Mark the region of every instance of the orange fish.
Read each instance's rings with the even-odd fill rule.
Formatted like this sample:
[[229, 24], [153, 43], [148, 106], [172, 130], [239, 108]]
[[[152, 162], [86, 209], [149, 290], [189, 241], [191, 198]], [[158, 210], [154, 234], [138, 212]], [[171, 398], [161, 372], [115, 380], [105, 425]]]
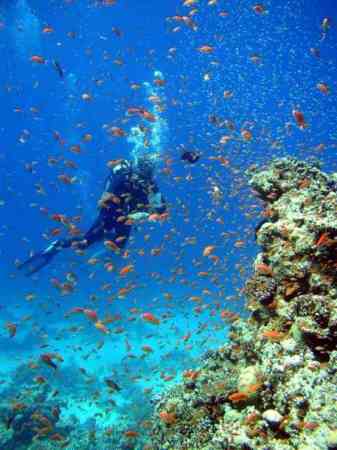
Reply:
[[27, 408], [27, 405], [26, 404], [21, 402], [17, 402], [12, 405], [12, 409], [15, 411], [21, 411]]
[[42, 56], [36, 55], [34, 55], [29, 59], [33, 62], [39, 64], [45, 64], [45, 60]]
[[120, 250], [120, 248], [111, 240], [106, 240], [105, 242], [104, 240], [104, 245], [111, 250], [116, 251], [114, 252], [119, 252]]
[[202, 300], [203, 299], [199, 296], [191, 296], [190, 295], [189, 300], [196, 302], [201, 302]]
[[216, 246], [210, 245], [208, 246], [206, 246], [203, 251], [203, 256], [208, 257], [206, 256], [212, 255], [210, 254], [214, 251], [215, 247]]
[[107, 272], [112, 272], [114, 269], [114, 265], [110, 262], [107, 263], [106, 264], [105, 262], [104, 267]]
[[34, 378], [34, 380], [36, 383], [41, 385], [47, 382], [46, 378], [45, 378], [42, 376], [38, 376]]
[[239, 315], [229, 310], [222, 310], [220, 314], [221, 318], [230, 322], [232, 322], [239, 318]]
[[325, 83], [321, 82], [319, 84], [318, 82], [316, 86], [320, 92], [324, 94], [329, 94], [330, 92], [329, 86]]
[[153, 83], [157, 86], [164, 86], [166, 83], [166, 81], [162, 79], [154, 79]]
[[148, 111], [144, 110], [141, 115], [142, 115], [142, 117], [146, 120], [150, 121], [151, 122], [155, 122], [157, 120], [154, 114], [153, 114]]
[[81, 153], [81, 149], [80, 145], [73, 145], [70, 147], [70, 151], [74, 153], [79, 154]]
[[108, 161], [107, 166], [107, 167], [111, 169], [122, 162], [124, 160], [122, 159], [114, 159], [116, 160], [112, 160]]
[[182, 339], [185, 343], [186, 342], [190, 339], [191, 335], [191, 333], [189, 333], [185, 335], [182, 337]]
[[301, 111], [293, 109], [292, 114], [298, 126], [301, 130], [303, 130], [308, 127], [308, 126], [305, 120], [304, 115]]
[[98, 317], [97, 313], [93, 310], [89, 309], [83, 309], [83, 312], [86, 317], [90, 320], [94, 322], [96, 322], [98, 321]]
[[100, 321], [98, 320], [99, 321], [95, 322], [94, 326], [100, 331], [101, 331], [105, 334], [110, 334], [110, 332], [108, 328]]
[[247, 425], [254, 424], [259, 420], [260, 416], [260, 414], [258, 412], [254, 411], [253, 412], [247, 415], [244, 422]]
[[257, 272], [261, 272], [260, 273], [265, 275], [272, 276], [273, 272], [272, 273], [272, 268], [268, 265], [264, 263], [259, 263], [261, 264], [256, 264], [255, 268]]
[[322, 233], [320, 237], [316, 243], [317, 248], [318, 247], [323, 246], [328, 246], [332, 244], [330, 243], [334, 243], [334, 240], [330, 239], [330, 236], [328, 232], [324, 232], [326, 233]]
[[200, 374], [200, 370], [187, 370], [183, 373], [183, 377], [192, 380], [196, 380]]
[[160, 419], [167, 425], [171, 425], [175, 423], [177, 419], [175, 413], [170, 413], [165, 411], [161, 411], [159, 414]]
[[61, 283], [59, 287], [60, 290], [62, 295], [66, 295], [71, 294], [74, 290], [74, 284], [67, 282], [65, 283]]
[[52, 354], [48, 353], [45, 353], [40, 356], [41, 361], [42, 361], [47, 365], [51, 367], [56, 370], [59, 367], [54, 363]]
[[285, 336], [285, 334], [276, 330], [267, 330], [262, 333], [262, 337], [275, 342], [282, 340]]
[[134, 267], [131, 263], [130, 265], [128, 265], [124, 267], [119, 271], [119, 275], [122, 276], [124, 276], [128, 274], [129, 273], [134, 271]]
[[76, 177], [70, 177], [70, 176], [65, 174], [61, 174], [60, 176], [59, 174], [57, 178], [65, 184], [72, 184], [76, 181]]
[[241, 135], [243, 139], [243, 140], [248, 141], [250, 141], [252, 138], [252, 133], [248, 130], [243, 130], [241, 131]]
[[156, 121], [156, 117], [151, 113], [145, 109], [143, 108], [135, 107], [131, 107], [133, 108], [128, 108], [127, 113], [130, 115], [138, 115], [146, 120], [151, 121], [149, 122], [154, 122]]
[[16, 334], [17, 329], [17, 325], [13, 323], [8, 322], [7, 324], [6, 322], [5, 328], [8, 330], [9, 334], [10, 339], [11, 338], [15, 336]]
[[[214, 160], [219, 161], [222, 166], [228, 166], [230, 162], [229, 160], [221, 156], [217, 157], [211, 157], [207, 158], [210, 160]], [[225, 143], [221, 141], [224, 138], [229, 138], [230, 141], [231, 137], [227, 136], [223, 136], [223, 138], [221, 138], [220, 143]]]
[[50, 231], [50, 235], [54, 237], [59, 235], [60, 234], [62, 230], [59, 228], [55, 228]]
[[249, 397], [247, 393], [241, 392], [234, 392], [228, 396], [228, 398], [232, 403], [236, 403], [244, 401], [246, 401], [248, 398]]
[[200, 53], [209, 54], [213, 52], [214, 50], [214, 48], [208, 45], [204, 45], [200, 47], [199, 46], [198, 50]]
[[214, 255], [210, 255], [209, 258], [214, 264], [217, 264], [219, 262], [220, 258], [218, 256]]
[[65, 439], [62, 435], [58, 433], [55, 433], [48, 437], [51, 441], [60, 442], [64, 441]]
[[164, 221], [168, 218], [169, 214], [167, 213], [157, 214], [159, 213], [154, 213], [149, 215], [148, 220], [152, 222], [159, 222]]
[[127, 438], [135, 438], [139, 436], [139, 433], [136, 431], [130, 430], [126, 430], [128, 431], [124, 432], [124, 436]]
[[111, 127], [109, 130], [112, 136], [118, 137], [122, 137], [126, 136], [126, 134], [124, 130], [118, 127]]
[[314, 430], [319, 427], [319, 423], [313, 422], [302, 422], [301, 424], [304, 429], [310, 430]]
[[239, 248], [241, 248], [245, 246], [245, 241], [241, 240], [238, 240], [234, 242], [234, 247]]
[[153, 352], [153, 348], [152, 347], [148, 345], [145, 345], [141, 347], [142, 351], [147, 352], [145, 353], [149, 353]]
[[74, 307], [70, 312], [70, 314], [83, 312], [84, 310], [84, 308], [80, 307]]
[[158, 325], [160, 324], [160, 320], [153, 315], [152, 313], [146, 312], [141, 315], [141, 316], [143, 320], [152, 324]]
[[135, 107], [131, 107], [127, 109], [127, 114], [130, 115], [141, 115], [143, 111], [143, 108]]
[[183, 6], [187, 6], [188, 7], [193, 5], [197, 3], [198, 0], [186, 0], [183, 2]]
[[196, 274], [200, 277], [208, 277], [210, 275], [209, 272], [205, 271], [201, 271]]
[[49, 26], [47, 26], [43, 28], [42, 32], [45, 34], [49, 34], [54, 32], [54, 29], [51, 27]]
[[255, 13], [260, 14], [262, 14], [266, 12], [266, 10], [264, 6], [265, 5], [259, 4], [257, 4], [252, 7], [252, 9], [253, 9]]
[[130, 290], [129, 288], [120, 288], [118, 291], [117, 295], [120, 297], [124, 297]]
[[88, 133], [86, 133], [82, 136], [82, 140], [85, 142], [90, 142], [94, 139], [93, 138], [92, 134]]

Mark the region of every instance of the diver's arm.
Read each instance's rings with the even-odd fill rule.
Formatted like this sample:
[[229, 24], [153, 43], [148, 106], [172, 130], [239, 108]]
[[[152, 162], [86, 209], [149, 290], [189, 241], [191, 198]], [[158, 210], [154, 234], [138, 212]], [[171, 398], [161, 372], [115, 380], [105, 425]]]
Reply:
[[136, 222], [145, 220], [149, 218], [151, 214], [164, 214], [167, 208], [165, 200], [163, 196], [155, 183], [152, 183], [150, 192], [147, 195], [147, 203], [143, 206], [147, 209], [135, 211], [129, 214], [128, 218]]
[[139, 212], [135, 212], [128, 215], [128, 218], [136, 222], [146, 220], [150, 215], [150, 213], [145, 211], [137, 211]]
[[151, 214], [161, 214], [165, 213], [166, 209], [167, 209], [165, 200], [160, 192], [152, 193], [148, 196], [148, 211], [139, 211], [129, 214], [128, 218], [136, 222], [140, 222], [149, 218]]

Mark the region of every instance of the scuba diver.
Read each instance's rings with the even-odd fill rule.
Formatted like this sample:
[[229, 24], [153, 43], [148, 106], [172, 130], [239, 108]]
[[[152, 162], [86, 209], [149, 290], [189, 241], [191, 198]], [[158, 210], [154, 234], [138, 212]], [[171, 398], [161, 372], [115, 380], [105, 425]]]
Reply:
[[131, 232], [133, 223], [148, 218], [152, 214], [162, 215], [166, 210], [166, 204], [153, 178], [154, 166], [149, 158], [144, 157], [135, 163], [131, 163], [126, 160], [118, 160], [112, 168], [111, 172], [106, 181], [104, 191], [98, 204], [100, 209], [98, 216], [85, 235], [64, 239], [55, 240], [45, 249], [34, 255], [18, 267], [28, 276], [37, 272], [49, 263], [62, 249], [71, 248], [78, 250], [84, 250], [97, 242], [105, 240], [110, 248], [117, 251], [125, 247]]

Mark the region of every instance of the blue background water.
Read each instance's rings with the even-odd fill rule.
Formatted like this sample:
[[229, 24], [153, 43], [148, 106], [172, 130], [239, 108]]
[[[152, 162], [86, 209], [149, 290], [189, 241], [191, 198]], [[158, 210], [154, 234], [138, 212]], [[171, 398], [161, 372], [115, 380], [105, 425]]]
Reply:
[[[326, 171], [337, 171], [336, 144], [337, 117], [336, 96], [336, 33], [337, 11], [334, 1], [265, 1], [266, 14], [254, 14], [252, 1], [218, 2], [213, 6], [202, 0], [194, 6], [199, 10], [192, 17], [196, 30], [171, 18], [176, 15], [186, 15], [192, 10], [178, 1], [128, 0], [104, 7], [100, 2], [19, 0], [15, 2], [1, 2], [0, 46], [2, 67], [0, 73], [1, 99], [0, 151], [1, 171], [1, 319], [1, 368], [5, 381], [10, 384], [9, 370], [39, 356], [43, 344], [51, 351], [58, 349], [65, 359], [60, 384], [81, 366], [93, 371], [116, 371], [116, 377], [123, 386], [119, 401], [123, 405], [127, 396], [134, 406], [142, 401], [141, 387], [165, 384], [158, 376], [161, 371], [174, 373], [196, 364], [198, 355], [225, 342], [227, 326], [220, 317], [220, 310], [227, 309], [244, 314], [242, 289], [257, 251], [254, 241], [254, 227], [260, 219], [261, 205], [249, 191], [244, 171], [252, 164], [266, 163], [273, 157], [290, 155], [306, 159], [313, 156], [320, 159]], [[123, 280], [115, 273], [107, 273], [102, 264], [93, 267], [86, 263], [91, 253], [81, 258], [67, 251], [37, 277], [25, 278], [16, 270], [15, 262], [48, 244], [43, 236], [59, 225], [49, 218], [54, 213], [81, 216], [80, 228], [84, 230], [91, 224], [107, 172], [106, 164], [109, 160], [130, 155], [133, 147], [123, 138], [110, 137], [104, 125], [122, 127], [127, 133], [137, 120], [126, 120], [127, 107], [148, 105], [144, 86], [133, 90], [131, 84], [152, 83], [154, 70], [160, 70], [167, 84], [161, 90], [166, 106], [163, 115], [169, 129], [162, 136], [162, 159], [157, 171], [157, 181], [169, 204], [170, 219], [162, 224], [143, 224], [135, 233], [129, 247], [131, 257], [113, 263], [121, 267], [132, 262], [136, 271]], [[107, 314], [121, 314], [121, 319], [109, 325], [113, 333], [105, 338], [86, 320], [75, 315], [67, 319], [63, 315], [75, 306], [85, 306], [97, 310], [102, 318]], [[61, 296], [49, 281], [54, 276], [63, 282], [69, 270], [77, 275], [77, 284], [72, 295]], [[183, 164], [179, 157], [183, 148], [201, 152], [201, 160], [193, 166]], [[164, 318], [158, 328], [144, 323], [139, 316], [145, 310]], [[304, 113], [308, 127], [303, 131], [296, 126], [291, 113], [294, 108]], [[211, 124], [210, 114], [234, 123], [234, 131]], [[202, 256], [204, 245], [216, 245], [217, 264]], [[77, 345], [87, 354], [103, 338], [106, 342], [105, 349], [85, 360]], [[18, 324], [17, 335], [10, 341], [5, 327], [7, 320]], [[57, 178], [61, 173], [75, 176], [78, 180], [70, 186], [62, 184]], [[125, 299], [117, 297], [118, 289], [135, 284]], [[142, 360], [140, 347], [146, 343], [155, 351]], [[322, 40], [322, 19], [331, 18], [331, 26]], [[47, 61], [42, 66], [29, 61], [32, 55], [42, 55]], [[330, 87], [330, 95], [323, 95], [316, 86], [321, 81]], [[246, 143], [239, 134], [242, 129], [251, 130], [252, 140]], [[204, 44], [214, 47], [212, 54], [202, 54], [197, 49]], [[57, 60], [65, 73], [62, 80], [53, 66], [52, 60]], [[225, 166], [209, 157], [222, 156], [230, 162]], [[125, 367], [142, 377], [142, 382], [137, 384]], [[77, 169], [65, 168], [64, 159], [76, 162]], [[70, 152], [70, 145], [81, 145], [80, 155]], [[78, 333], [68, 332], [72, 325], [84, 327]], [[51, 26], [55, 31], [49, 35], [42, 32], [44, 26]], [[225, 135], [233, 137], [226, 145], [218, 144]], [[190, 296], [202, 296], [201, 304], [191, 302]], [[161, 248], [160, 256], [150, 256], [152, 248]], [[193, 335], [187, 345], [181, 338], [188, 333]], [[89, 92], [93, 99], [86, 102], [80, 96]], [[221, 190], [219, 199], [214, 198], [214, 185]], [[83, 142], [85, 132], [92, 135], [91, 142]], [[64, 141], [64, 146], [54, 138], [56, 131]], [[234, 94], [228, 100], [222, 94], [227, 90]], [[320, 57], [312, 55], [311, 48], [319, 49]], [[259, 64], [250, 60], [253, 55], [259, 55]], [[200, 271], [209, 272], [207, 277], [198, 276]], [[120, 36], [112, 31], [113, 26], [122, 32]], [[130, 307], [137, 307], [139, 312], [131, 314]], [[105, 283], [112, 283], [110, 288], [101, 290]], [[166, 300], [164, 293], [172, 294], [172, 300]], [[96, 388], [103, 390], [98, 376]], [[32, 293], [35, 299], [27, 301], [26, 296]], [[136, 254], [143, 247], [146, 256]], [[50, 165], [50, 157], [59, 161]], [[121, 405], [120, 420], [125, 411]], [[40, 185], [44, 194], [37, 192]]]

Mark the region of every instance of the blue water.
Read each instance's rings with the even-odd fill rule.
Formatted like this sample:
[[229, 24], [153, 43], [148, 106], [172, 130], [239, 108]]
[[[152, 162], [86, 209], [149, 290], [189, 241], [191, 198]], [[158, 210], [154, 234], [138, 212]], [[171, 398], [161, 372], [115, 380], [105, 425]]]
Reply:
[[[180, 380], [184, 370], [198, 366], [202, 354], [227, 342], [228, 324], [220, 316], [224, 309], [245, 316], [243, 288], [258, 250], [254, 241], [254, 228], [261, 218], [262, 205], [249, 190], [245, 170], [253, 164], [266, 164], [271, 158], [289, 155], [303, 159], [318, 158], [326, 172], [337, 171], [336, 142], [337, 119], [336, 84], [337, 10], [333, 0], [289, 1], [263, 1], [265, 13], [255, 14], [252, 1], [229, 2], [201, 0], [188, 8], [182, 1], [127, 0], [111, 5], [98, 1], [55, 1], [20, 0], [0, 2], [1, 95], [0, 154], [1, 167], [0, 208], [1, 299], [0, 376], [5, 400], [17, 395], [21, 386], [33, 384], [37, 373], [46, 376], [50, 390], [59, 389], [63, 421], [84, 432], [114, 426], [119, 430], [111, 449], [126, 442], [124, 431], [131, 429], [141, 433], [130, 448], [140, 448], [147, 430], [140, 423], [151, 415], [152, 401], [162, 390]], [[80, 257], [67, 250], [37, 275], [27, 279], [17, 269], [17, 265], [52, 241], [51, 231], [58, 227], [66, 237], [66, 228], [51, 219], [52, 214], [81, 217], [77, 225], [84, 233], [94, 219], [108, 169], [107, 161], [120, 158], [135, 159], [145, 152], [156, 159], [156, 180], [169, 205], [169, 219], [162, 223], [145, 223], [135, 228], [124, 257], [103, 253], [99, 246]], [[105, 335], [81, 314], [67, 314], [74, 306], [94, 309], [102, 320], [113, 317], [106, 322], [111, 334]], [[41, 353], [58, 352], [64, 359], [56, 372], [38, 362]], [[154, 124], [127, 115], [128, 107], [145, 107], [159, 117]], [[53, 286], [53, 277], [64, 283], [68, 274], [76, 278], [73, 292], [65, 295]], [[179, 159], [184, 149], [200, 152], [201, 159], [192, 166]], [[293, 108], [302, 111], [309, 127], [300, 131], [292, 115]], [[122, 390], [110, 396], [103, 377], [112, 375]], [[140, 316], [149, 311], [161, 320], [158, 326], [146, 323]], [[214, 245], [217, 261], [201, 256], [206, 245]], [[131, 263], [136, 269], [124, 278], [117, 271]], [[111, 136], [111, 127], [121, 127], [129, 137]], [[148, 127], [146, 146], [137, 131], [140, 125]], [[8, 337], [7, 322], [17, 325], [16, 336]], [[58, 175], [76, 177], [70, 185], [61, 182]], [[103, 265], [110, 259], [117, 269], [108, 273]], [[189, 15], [193, 23], [189, 25], [174, 17]], [[208, 55], [197, 50], [206, 44], [214, 50]], [[316, 83], [326, 83], [330, 94], [323, 94]], [[30, 61], [33, 55], [44, 57], [44, 65]], [[107, 412], [107, 399], [112, 397], [117, 405]], [[98, 253], [99, 262], [93, 266], [87, 261]], [[249, 142], [242, 137], [243, 129], [252, 133]], [[324, 30], [321, 23], [328, 16], [330, 25]], [[158, 77], [166, 81], [162, 87], [153, 82]], [[120, 288], [130, 288], [126, 296], [119, 295]], [[38, 363], [38, 369], [28, 369], [31, 361]], [[143, 345], [151, 346], [153, 352], [144, 353]], [[221, 166], [219, 156], [228, 161]], [[58, 62], [62, 78], [53, 61]], [[201, 297], [196, 303], [190, 297]], [[52, 27], [50, 34], [42, 30]]]

